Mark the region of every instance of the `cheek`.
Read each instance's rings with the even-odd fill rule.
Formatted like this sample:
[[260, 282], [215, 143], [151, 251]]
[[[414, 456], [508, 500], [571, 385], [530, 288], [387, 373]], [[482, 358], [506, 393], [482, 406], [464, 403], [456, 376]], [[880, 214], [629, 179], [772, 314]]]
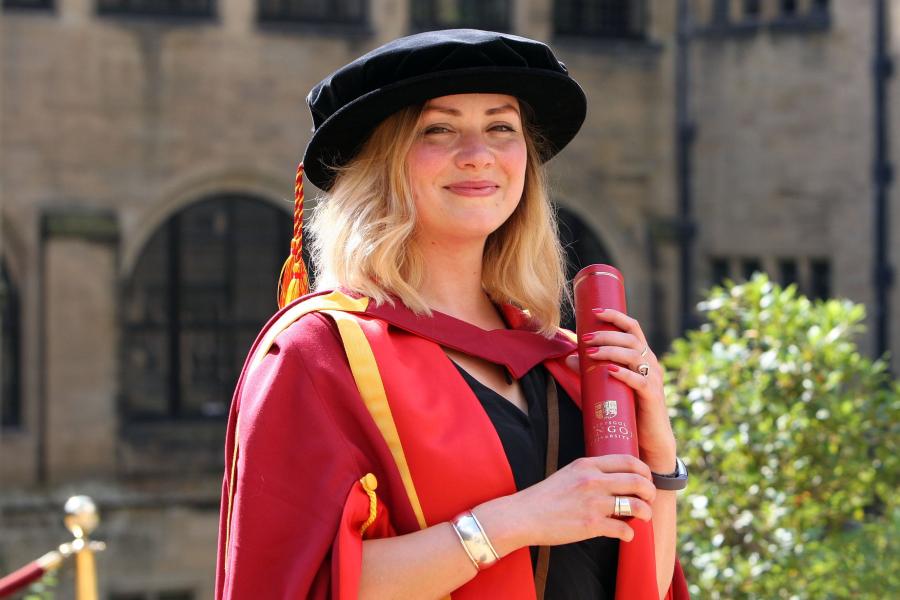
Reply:
[[442, 155], [437, 149], [426, 145], [418, 144], [412, 147], [407, 157], [407, 165], [414, 189], [424, 189], [434, 182], [435, 176], [440, 170], [443, 164]]
[[503, 160], [504, 168], [510, 180], [511, 185], [521, 193], [524, 187], [524, 183], [527, 160], [527, 151], [524, 142], [506, 151]]
[[440, 161], [434, 149], [422, 144], [416, 144], [411, 148], [406, 161], [410, 186], [417, 216], [418, 226], [435, 221], [434, 210], [437, 205], [434, 200], [435, 196], [434, 186], [440, 169]]

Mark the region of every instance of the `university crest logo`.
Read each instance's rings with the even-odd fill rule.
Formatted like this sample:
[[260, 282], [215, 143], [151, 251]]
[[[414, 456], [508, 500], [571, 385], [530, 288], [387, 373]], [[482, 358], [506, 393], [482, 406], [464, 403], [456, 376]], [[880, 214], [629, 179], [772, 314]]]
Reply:
[[595, 404], [595, 416], [599, 419], [605, 418], [607, 419], [617, 417], [617, 401], [613, 400], [608, 400], [601, 403]]

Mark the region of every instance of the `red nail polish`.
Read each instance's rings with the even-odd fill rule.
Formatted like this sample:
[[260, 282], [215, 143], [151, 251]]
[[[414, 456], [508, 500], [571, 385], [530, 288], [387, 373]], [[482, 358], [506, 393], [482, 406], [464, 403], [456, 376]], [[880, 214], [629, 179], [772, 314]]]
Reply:
[[606, 309], [604, 308], [594, 308], [593, 311], [595, 313], [600, 313], [604, 311]]
[[595, 336], [595, 334], [591, 333], [589, 333], [582, 336], [582, 341], [587, 342], [591, 341]]
[[610, 364], [608, 365], [607, 366], [608, 370], [612, 371], [614, 372], [619, 371], [619, 366], [618, 366], [614, 364]]
[[599, 347], [594, 346], [586, 349], [586, 353], [591, 355], [595, 354], [599, 351]]

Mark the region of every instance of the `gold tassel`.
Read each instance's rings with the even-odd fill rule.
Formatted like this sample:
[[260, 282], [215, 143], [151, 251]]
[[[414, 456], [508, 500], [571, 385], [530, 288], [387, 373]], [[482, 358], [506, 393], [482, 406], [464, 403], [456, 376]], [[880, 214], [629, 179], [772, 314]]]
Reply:
[[297, 299], [309, 293], [309, 286], [307, 270], [302, 258], [302, 233], [304, 192], [303, 191], [303, 162], [298, 165], [295, 182], [295, 202], [293, 218], [293, 236], [291, 242], [291, 251], [284, 263], [278, 281], [277, 298], [279, 309], [283, 307]]
[[369, 511], [369, 516], [366, 522], [361, 526], [360, 535], [364, 535], [369, 526], [375, 521], [377, 514], [377, 496], [375, 492], [377, 488], [377, 479], [373, 473], [367, 473], [364, 477], [359, 480], [363, 488], [369, 497], [370, 504]]

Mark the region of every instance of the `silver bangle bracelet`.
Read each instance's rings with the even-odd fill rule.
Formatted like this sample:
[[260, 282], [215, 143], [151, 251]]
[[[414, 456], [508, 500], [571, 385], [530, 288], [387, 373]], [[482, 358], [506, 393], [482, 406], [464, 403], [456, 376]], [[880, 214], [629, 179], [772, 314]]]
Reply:
[[484, 531], [480, 523], [472, 512], [468, 511], [459, 515], [452, 520], [451, 524], [465, 551], [478, 571], [484, 570], [500, 560], [498, 555]]

